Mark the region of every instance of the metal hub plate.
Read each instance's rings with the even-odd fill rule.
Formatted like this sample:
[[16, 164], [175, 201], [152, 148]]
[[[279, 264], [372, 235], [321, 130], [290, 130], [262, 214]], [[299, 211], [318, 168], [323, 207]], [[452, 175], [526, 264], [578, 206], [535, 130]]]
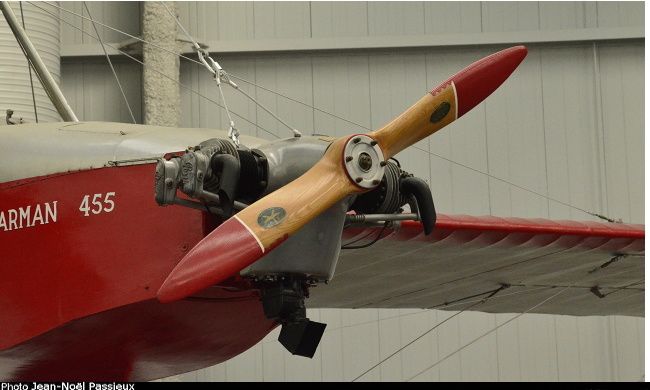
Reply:
[[369, 189], [376, 187], [381, 181], [383, 177], [385, 167], [381, 164], [384, 160], [383, 152], [371, 137], [364, 135], [357, 135], [350, 138], [345, 145], [343, 153], [344, 165], [349, 178], [358, 186], [362, 188]]

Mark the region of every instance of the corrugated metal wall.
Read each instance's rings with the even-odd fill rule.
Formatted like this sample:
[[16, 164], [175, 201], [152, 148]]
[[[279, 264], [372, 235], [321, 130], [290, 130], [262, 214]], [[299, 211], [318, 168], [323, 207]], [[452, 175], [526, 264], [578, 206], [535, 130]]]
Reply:
[[[22, 118], [27, 122], [33, 123], [37, 121], [44, 122], [60, 121], [61, 118], [39, 81], [35, 72], [29, 68], [28, 62], [11, 29], [0, 12], [2, 19], [0, 26], [0, 85], [4, 86], [0, 97], [0, 109], [1, 123], [5, 124], [6, 111], [10, 109], [14, 111], [12, 118], [17, 119]], [[51, 14], [58, 15], [58, 8], [44, 3], [42, 9], [25, 6], [21, 7], [21, 3], [12, 1], [9, 5], [21, 25], [29, 35], [33, 45], [38, 51], [42, 61], [51, 73], [52, 79], [58, 82], [60, 78], [60, 27], [58, 18], [52, 17]]]
[[617, 1], [601, 2], [528, 1], [520, 2], [435, 1], [425, 2], [414, 1], [396, 2], [370, 1], [328, 1], [309, 2], [299, 1], [259, 2], [238, 1], [234, 2], [180, 2], [182, 23], [193, 36], [217, 41], [231, 40], [278, 39], [413, 35], [441, 35], [463, 33], [479, 33], [563, 30], [613, 27], [644, 26], [644, 2], [621, 2]]
[[[644, 26], [644, 2], [291, 2], [180, 2], [181, 21], [196, 41], [210, 44], [209, 51], [225, 70], [236, 76], [239, 86], [300, 131], [338, 136], [375, 129], [402, 112], [440, 82], [472, 62], [503, 48], [525, 42], [530, 54], [518, 70], [493, 96], [451, 126], [397, 156], [405, 169], [429, 181], [439, 213], [592, 220], [583, 210], [590, 210], [631, 223], [644, 223], [644, 39], [625, 38], [632, 29]], [[437, 325], [435, 329], [359, 379], [377, 381], [636, 381], [644, 379], [644, 318], [525, 315], [505, 325], [513, 316], [465, 312], [450, 319], [454, 312], [410, 310], [343, 310], [321, 309], [308, 312], [311, 319], [329, 324], [314, 360], [290, 356], [276, 340], [277, 331], [243, 355], [218, 366], [180, 376], [175, 380], [264, 381], [352, 381], [370, 368]], [[110, 79], [107, 67], [83, 56], [69, 56], [63, 66], [64, 91], [80, 119], [130, 121], [119, 106], [124, 102]], [[182, 127], [228, 128], [227, 115], [215, 105], [220, 96], [208, 72], [193, 63], [182, 61], [181, 83], [213, 101], [213, 103], [182, 87]], [[272, 139], [291, 136], [291, 131], [237, 92], [226, 87], [227, 106], [236, 113], [235, 122], [242, 133]], [[111, 20], [97, 18], [112, 26], [130, 5], [99, 2], [91, 4]], [[139, 90], [138, 65], [124, 65], [120, 73], [129, 75], [128, 95], [136, 100]], [[90, 43], [74, 31], [63, 29], [63, 50]], [[122, 28], [135, 34], [138, 30], [132, 15]], [[118, 42], [126, 38], [110, 35], [109, 41]], [[68, 8], [79, 7], [77, 1], [63, 4]], [[268, 88], [294, 100], [267, 92]]]
[[[80, 121], [87, 120], [110, 121], [129, 123], [133, 122], [120, 87], [121, 86], [137, 123], [142, 123], [142, 90], [141, 65], [125, 56], [111, 56], [113, 68], [121, 81], [118, 85], [110, 65], [103, 54], [105, 48], [111, 54], [115, 52], [114, 48], [121, 48], [122, 43], [140, 35], [139, 16], [139, 2], [105, 2], [101, 1], [83, 2], [61, 2], [62, 52], [73, 48], [94, 45], [96, 58], [62, 56], [62, 91]], [[104, 49], [97, 37], [97, 31], [99, 31]], [[124, 50], [129, 54], [136, 54], [132, 51]], [[98, 23], [93, 24], [90, 17]]]

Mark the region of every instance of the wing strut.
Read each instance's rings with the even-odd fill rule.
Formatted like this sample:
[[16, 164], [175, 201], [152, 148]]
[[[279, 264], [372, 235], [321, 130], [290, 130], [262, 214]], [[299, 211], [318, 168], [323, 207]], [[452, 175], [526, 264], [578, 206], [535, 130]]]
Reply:
[[52, 76], [29, 39], [9, 5], [7, 1], [0, 1], [0, 6], [7, 22], [24, 52], [30, 64], [31, 64], [43, 86], [62, 119], [66, 122], [78, 122], [78, 120]]

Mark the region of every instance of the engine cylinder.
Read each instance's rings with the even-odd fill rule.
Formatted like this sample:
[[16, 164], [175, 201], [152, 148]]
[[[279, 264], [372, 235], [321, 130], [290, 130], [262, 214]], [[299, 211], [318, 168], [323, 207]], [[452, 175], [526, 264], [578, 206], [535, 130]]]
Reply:
[[357, 198], [350, 208], [358, 213], [368, 214], [375, 213], [381, 214], [386, 213], [395, 213], [402, 206], [408, 202], [408, 198], [400, 192], [400, 179], [404, 177], [411, 176], [390, 160], [388, 161], [385, 167], [385, 173], [380, 184], [374, 189], [357, 197]]

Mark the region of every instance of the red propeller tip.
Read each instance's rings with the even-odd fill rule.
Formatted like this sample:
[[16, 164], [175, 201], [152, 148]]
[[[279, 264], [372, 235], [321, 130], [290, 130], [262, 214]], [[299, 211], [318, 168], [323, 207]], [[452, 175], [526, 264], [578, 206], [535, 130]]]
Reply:
[[[256, 261], [335, 202], [352, 193], [359, 192], [359, 187], [353, 185], [343, 170], [340, 159], [343, 155], [346, 138], [339, 138], [330, 147], [318, 163], [302, 176], [286, 186], [254, 203], [221, 225], [196, 245], [174, 269], [158, 291], [158, 299], [162, 302], [171, 302], [191, 295], [216, 284], [236, 274]], [[484, 100], [506, 80], [526, 56], [527, 50], [520, 46], [501, 51], [474, 63], [450, 78], [389, 124], [368, 134], [376, 141], [382, 155], [387, 158], [444, 127]], [[448, 115], [451, 111], [457, 115]]]
[[259, 241], [237, 217], [233, 217], [221, 225], [206, 237], [188, 253], [170, 274], [157, 293], [158, 300], [163, 303], [169, 303], [196, 293], [220, 282], [237, 273], [263, 256], [264, 251]]
[[457, 118], [459, 118], [484, 100], [491, 94], [510, 76], [523, 60], [526, 56], [528, 51], [524, 46], [516, 46], [500, 51], [482, 59], [465, 68], [448, 79], [430, 92], [434, 96], [445, 87], [453, 82], [455, 87], [457, 99]]

